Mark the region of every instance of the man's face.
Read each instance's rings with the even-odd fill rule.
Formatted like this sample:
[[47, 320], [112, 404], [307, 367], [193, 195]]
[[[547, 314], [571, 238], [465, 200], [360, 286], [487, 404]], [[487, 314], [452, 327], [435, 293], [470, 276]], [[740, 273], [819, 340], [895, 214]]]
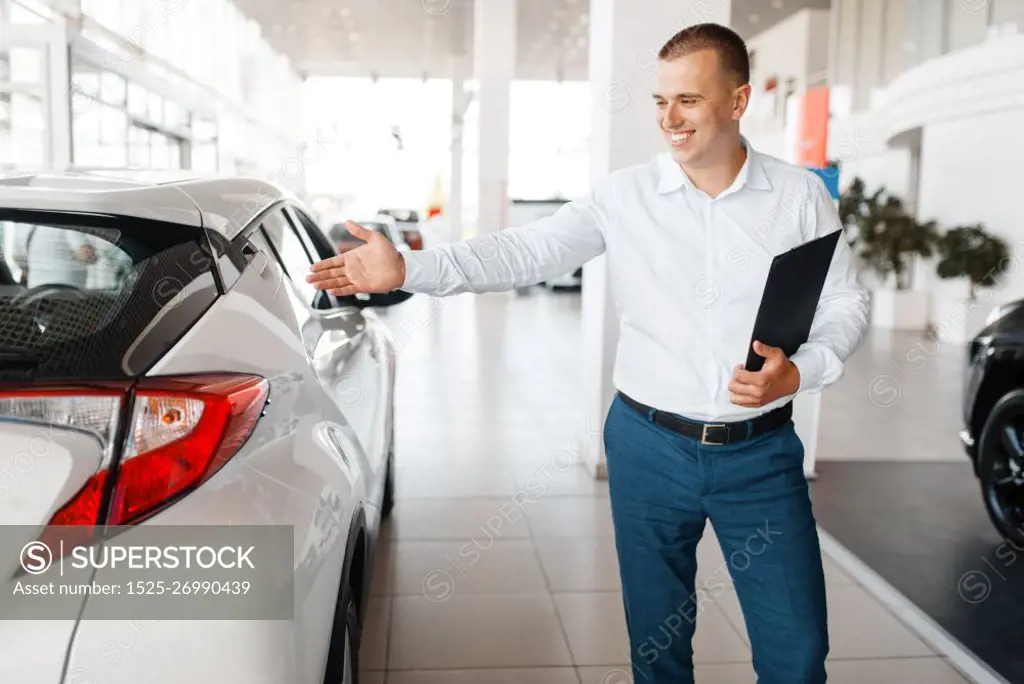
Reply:
[[740, 87], [732, 76], [721, 68], [717, 51], [708, 49], [695, 52], [670, 61], [660, 60], [658, 64], [656, 90], [654, 97], [657, 107], [657, 120], [663, 136], [670, 148], [674, 160], [683, 166], [698, 167], [719, 160], [727, 154], [731, 137], [722, 135], [734, 131], [747, 105], [750, 89], [749, 85]]

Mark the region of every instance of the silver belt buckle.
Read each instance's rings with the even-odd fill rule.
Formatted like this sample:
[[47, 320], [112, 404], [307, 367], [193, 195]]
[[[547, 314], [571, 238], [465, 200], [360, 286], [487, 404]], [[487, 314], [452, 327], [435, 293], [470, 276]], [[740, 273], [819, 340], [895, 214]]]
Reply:
[[704, 424], [702, 428], [701, 445], [723, 445], [727, 443], [724, 441], [719, 442], [709, 441], [708, 438], [708, 432], [709, 428], [726, 428], [726, 424]]

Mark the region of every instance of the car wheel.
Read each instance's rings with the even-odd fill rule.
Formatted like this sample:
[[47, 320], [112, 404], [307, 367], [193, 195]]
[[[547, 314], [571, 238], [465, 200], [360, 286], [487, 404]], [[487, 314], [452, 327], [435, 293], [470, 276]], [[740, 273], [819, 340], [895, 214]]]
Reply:
[[1002, 536], [1017, 543], [1024, 544], [1024, 390], [1016, 390], [1005, 395], [995, 404], [985, 424], [978, 446], [978, 468], [985, 507], [993, 523]]
[[[342, 626], [343, 632], [340, 641], [331, 640], [331, 647], [332, 651], [329, 655], [327, 669], [324, 680], [324, 684], [358, 684], [359, 676], [359, 652], [361, 637], [361, 629], [356, 605], [351, 591], [345, 588], [343, 599], [344, 603], [340, 614], [343, 618], [344, 622], [340, 625], [336, 623], [335, 629]], [[342, 651], [336, 653], [335, 648]]]
[[389, 452], [382, 505], [382, 516], [386, 518], [391, 516], [395, 503], [394, 465], [394, 449], [393, 444]]

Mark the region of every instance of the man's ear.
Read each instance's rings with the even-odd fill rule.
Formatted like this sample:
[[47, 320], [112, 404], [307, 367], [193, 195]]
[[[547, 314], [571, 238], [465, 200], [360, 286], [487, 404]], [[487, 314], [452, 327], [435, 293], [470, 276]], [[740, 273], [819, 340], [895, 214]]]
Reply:
[[750, 84], [746, 84], [734, 90], [733, 111], [733, 119], [738, 120], [742, 117], [748, 107], [752, 90]]

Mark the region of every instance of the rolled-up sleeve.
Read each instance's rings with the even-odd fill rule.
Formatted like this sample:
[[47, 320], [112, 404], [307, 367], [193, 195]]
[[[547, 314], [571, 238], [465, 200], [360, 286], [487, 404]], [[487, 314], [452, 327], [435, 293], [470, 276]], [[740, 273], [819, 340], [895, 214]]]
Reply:
[[609, 180], [598, 184], [583, 198], [566, 203], [554, 214], [529, 223], [466, 240], [430, 249], [404, 253], [406, 276], [402, 291], [444, 296], [467, 293], [497, 292], [530, 285], [570, 273], [605, 250], [605, 234], [611, 203]]
[[[853, 254], [846, 240], [841, 235], [825, 282], [808, 339], [791, 358], [800, 371], [800, 392], [810, 393], [819, 392], [839, 379], [842, 375], [845, 363], [862, 341], [868, 326], [868, 295], [860, 280]], [[842, 229], [837, 209], [820, 178], [814, 176], [809, 179], [809, 198], [804, 211], [805, 230], [812, 240]]]

